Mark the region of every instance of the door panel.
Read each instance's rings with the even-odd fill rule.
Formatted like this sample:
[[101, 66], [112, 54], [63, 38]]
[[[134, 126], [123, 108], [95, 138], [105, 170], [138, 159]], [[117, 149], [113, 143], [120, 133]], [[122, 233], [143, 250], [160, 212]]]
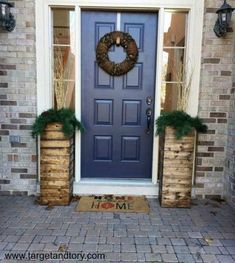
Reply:
[[[107, 74], [97, 65], [95, 52], [98, 41], [105, 34], [112, 31], [117, 30], [117, 12], [97, 12], [83, 11], [82, 16], [82, 119], [87, 131], [82, 135], [82, 178], [151, 178], [152, 153], [154, 116], [154, 100], [156, 47], [157, 35], [157, 15], [150, 13], [121, 13], [121, 31], [129, 32], [136, 42], [139, 50], [139, 56], [138, 61], [133, 69], [126, 74], [118, 77], [114, 77]], [[110, 61], [120, 62], [126, 57], [122, 47], [116, 47], [112, 46], [109, 52]], [[146, 111], [147, 107], [152, 109], [152, 118], [150, 124], [150, 133], [146, 134], [147, 120]], [[151, 105], [147, 105], [146, 100], [151, 95], [152, 101]]]

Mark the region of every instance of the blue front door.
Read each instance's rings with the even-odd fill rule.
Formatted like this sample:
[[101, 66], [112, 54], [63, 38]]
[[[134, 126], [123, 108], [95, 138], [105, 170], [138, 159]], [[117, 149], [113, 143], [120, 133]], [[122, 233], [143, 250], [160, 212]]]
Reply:
[[[152, 161], [154, 113], [154, 89], [155, 85], [157, 29], [157, 13], [108, 12], [82, 11], [82, 51], [81, 49], [82, 70], [81, 82], [82, 88], [82, 120], [86, 128], [86, 132], [82, 134], [81, 143], [81, 170], [83, 178], [151, 178], [152, 166]], [[99, 40], [103, 35], [116, 30], [127, 32], [135, 39], [139, 50], [139, 55], [138, 60], [134, 68], [126, 74], [118, 77], [109, 75], [100, 68], [96, 62], [96, 47]], [[125, 59], [125, 52], [122, 47], [114, 46], [110, 48], [109, 56], [111, 60], [117, 63]], [[147, 116], [149, 112], [152, 116]]]

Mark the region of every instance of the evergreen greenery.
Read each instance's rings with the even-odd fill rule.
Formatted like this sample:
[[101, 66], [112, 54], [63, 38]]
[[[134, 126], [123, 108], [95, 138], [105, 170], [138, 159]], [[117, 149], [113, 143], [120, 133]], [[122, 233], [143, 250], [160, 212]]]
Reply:
[[32, 127], [32, 136], [34, 137], [38, 135], [40, 135], [44, 132], [46, 125], [52, 123], [57, 122], [62, 124], [62, 131], [66, 137], [71, 137], [74, 133], [76, 128], [84, 132], [84, 128], [82, 124], [76, 119], [74, 111], [70, 109], [64, 108], [62, 108], [58, 110], [54, 109], [50, 109], [46, 111], [44, 111], [41, 115], [37, 117]]
[[166, 112], [162, 113], [160, 117], [156, 120], [157, 132], [158, 135], [164, 133], [166, 127], [169, 126], [175, 129], [175, 135], [176, 139], [179, 139], [193, 131], [194, 129], [198, 132], [202, 132], [202, 133], [207, 131], [207, 126], [204, 124], [202, 122], [198, 117], [192, 117], [183, 111], [174, 111], [170, 112]]

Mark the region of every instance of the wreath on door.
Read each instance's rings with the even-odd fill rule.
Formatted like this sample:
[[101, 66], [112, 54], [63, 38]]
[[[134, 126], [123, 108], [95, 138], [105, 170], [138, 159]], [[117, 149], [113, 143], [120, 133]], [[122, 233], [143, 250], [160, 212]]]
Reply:
[[[125, 74], [131, 70], [135, 65], [138, 59], [138, 49], [135, 41], [131, 36], [129, 33], [127, 33], [119, 31], [114, 31], [106, 34], [100, 39], [96, 49], [96, 60], [99, 66], [107, 73], [113, 76], [119, 76]], [[109, 59], [108, 52], [112, 45], [121, 46], [123, 47], [126, 53], [126, 57], [125, 60], [120, 63], [115, 63]]]

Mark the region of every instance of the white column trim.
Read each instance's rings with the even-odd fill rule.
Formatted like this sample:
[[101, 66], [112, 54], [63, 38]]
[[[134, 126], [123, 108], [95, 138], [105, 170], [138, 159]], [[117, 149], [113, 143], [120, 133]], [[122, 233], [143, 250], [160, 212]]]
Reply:
[[[161, 88], [162, 59], [163, 42], [164, 28], [164, 8], [160, 8], [158, 15], [158, 33], [157, 31], [158, 37], [157, 45], [156, 60], [156, 70], [155, 74], [156, 78], [155, 85], [155, 114], [154, 119], [155, 120], [159, 117], [161, 108]], [[157, 184], [158, 171], [159, 151], [159, 138], [156, 134], [156, 130], [155, 121], [154, 121], [153, 148], [153, 152], [152, 157], [153, 155], [152, 166], [152, 180], [153, 184]]]
[[[76, 4], [75, 11], [76, 20], [75, 41], [76, 51], [75, 58], [76, 56], [75, 63], [75, 114], [78, 120], [81, 120], [81, 8], [77, 5]], [[79, 182], [81, 179], [81, 135], [80, 131], [76, 131], [75, 138], [75, 182]]]
[[203, 27], [204, 5], [204, 0], [195, 0], [194, 3], [194, 7], [190, 10], [189, 15], [188, 35], [187, 52], [187, 56], [189, 60], [186, 66], [189, 73], [189, 75], [192, 71], [192, 83], [189, 96], [188, 108], [187, 111], [190, 115], [195, 116], [198, 114], [199, 96], [199, 92], [201, 72], [200, 73], [201, 67], [201, 59], [202, 45]]

